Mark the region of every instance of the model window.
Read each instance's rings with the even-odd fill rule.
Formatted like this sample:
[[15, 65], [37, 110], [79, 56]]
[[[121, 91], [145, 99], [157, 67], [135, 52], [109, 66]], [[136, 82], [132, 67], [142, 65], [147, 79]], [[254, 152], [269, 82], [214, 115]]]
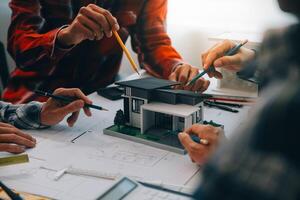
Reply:
[[192, 118], [192, 124], [198, 123], [197, 122], [197, 114], [195, 113], [193, 113]]
[[129, 98], [124, 98], [124, 106], [123, 104], [124, 108], [124, 113], [126, 122], [129, 123], [130, 122], [129, 109], [130, 108], [129, 103], [129, 101], [130, 103]]
[[141, 111], [141, 105], [145, 104], [144, 103], [144, 100], [134, 99], [132, 99], [132, 112], [136, 113], [140, 113]]
[[130, 96], [131, 96], [131, 88], [126, 87], [125, 91], [125, 95]]
[[198, 110], [196, 113], [196, 122], [198, 123], [202, 120], [201, 117], [201, 110]]
[[185, 122], [185, 118], [181, 117], [180, 116], [178, 120], [180, 121], [178, 122], [184, 123]]

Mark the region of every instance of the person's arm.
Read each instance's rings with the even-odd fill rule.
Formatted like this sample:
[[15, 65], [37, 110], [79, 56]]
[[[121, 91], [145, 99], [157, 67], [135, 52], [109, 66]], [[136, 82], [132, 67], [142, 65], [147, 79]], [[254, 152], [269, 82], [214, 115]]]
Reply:
[[[233, 42], [229, 40], [225, 40], [217, 44], [202, 54], [202, 60], [203, 68], [207, 70], [210, 66], [214, 66], [216, 69], [221, 68], [223, 68], [234, 72], [238, 72], [242, 70], [244, 65], [247, 61], [253, 60], [255, 57], [255, 51], [251, 49], [249, 49], [245, 47], [241, 47], [239, 51], [235, 55], [231, 56], [225, 56], [225, 55], [228, 51], [236, 46], [236, 43]], [[216, 71], [207, 74], [211, 77], [214, 77], [220, 79], [222, 78], [222, 74], [220, 72]]]
[[64, 57], [64, 55], [70, 51], [72, 47], [87, 39], [92, 40], [101, 40], [105, 33], [108, 38], [112, 35], [111, 30], [118, 30], [118, 25], [116, 19], [107, 11], [95, 5], [91, 4], [80, 9], [79, 13], [70, 25], [65, 25], [51, 30], [47, 30], [49, 24], [41, 15], [41, 5], [39, 0], [28, 0], [24, 1], [18, 0], [12, 0], [9, 4], [12, 11], [12, 17], [8, 35], [8, 50], [15, 61], [18, 67], [25, 71], [42, 71], [45, 73], [52, 70], [52, 67]]
[[[219, 199], [241, 199], [245, 200], [256, 199], [272, 199], [277, 200], [298, 199], [299, 195], [299, 175], [300, 160], [299, 153], [300, 149], [298, 144], [300, 139], [298, 121], [298, 117], [300, 114], [300, 91], [299, 86], [292, 80], [278, 82], [265, 90], [259, 105], [255, 108], [250, 121], [231, 138], [230, 142], [220, 147], [213, 156], [203, 170], [203, 175], [201, 185], [195, 195], [195, 199], [204, 199], [208, 200]], [[286, 66], [282, 66], [286, 70]]]
[[32, 102], [27, 104], [17, 105], [13, 105], [9, 103], [6, 103], [1, 101], [0, 104], [0, 121], [3, 122], [8, 123], [18, 128], [25, 129], [34, 129], [43, 128], [47, 127], [43, 125], [40, 122], [40, 115], [42, 107], [42, 103], [36, 102]]
[[133, 37], [133, 49], [138, 55], [139, 62], [141, 67], [145, 69], [149, 73], [157, 77], [168, 79], [168, 77], [171, 73], [174, 68], [175, 67], [183, 63], [181, 56], [177, 52], [171, 45], [171, 41], [169, 37], [166, 32], [167, 1], [168, 0], [150, 0], [145, 2], [143, 8], [139, 15], [137, 19], [137, 25], [134, 31], [136, 33], [136, 37]]
[[67, 96], [72, 97], [78, 99], [66, 105], [63, 103], [55, 100], [51, 98], [44, 104], [37, 102], [32, 102], [28, 104], [18, 105], [14, 105], [0, 101], [0, 152], [4, 151], [12, 153], [20, 153], [24, 152], [28, 148], [33, 148], [36, 144], [36, 140], [31, 136], [18, 129], [36, 129], [49, 127], [57, 124], [63, 120], [67, 115], [72, 114], [68, 117], [67, 122], [69, 126], [73, 126], [77, 120], [79, 115], [80, 110], [83, 109], [87, 116], [91, 116], [91, 113], [89, 109], [84, 107], [84, 103], [92, 104], [91, 100], [90, 100], [78, 89], [65, 89], [62, 88], [55, 90], [54, 95]]
[[79, 111], [83, 108], [86, 115], [91, 117], [91, 113], [89, 109], [84, 107], [84, 103], [93, 103], [78, 89], [66, 89], [60, 88], [54, 91], [54, 95], [67, 96], [74, 97], [78, 99], [78, 100], [66, 105], [51, 98], [45, 103], [33, 102], [27, 103], [29, 104], [14, 105], [0, 101], [0, 122], [8, 123], [18, 128], [23, 129], [36, 129], [43, 128], [55, 125], [64, 119], [67, 115], [72, 114], [67, 120], [69, 126], [73, 126], [77, 119], [79, 114]]
[[166, 31], [166, 21], [168, 1], [166, 0], [150, 0], [144, 2], [143, 8], [138, 17], [137, 24], [134, 28], [132, 40], [133, 49], [138, 55], [140, 66], [146, 70], [150, 74], [157, 77], [180, 82], [183, 84], [175, 88], [203, 92], [209, 87], [209, 81], [202, 78], [197, 81], [193, 86], [187, 86], [186, 84], [199, 73], [199, 69], [184, 62], [179, 54], [172, 46], [171, 41]]
[[41, 15], [41, 6], [39, 0], [28, 0], [24, 1], [18, 0], [12, 0], [9, 5], [12, 11], [11, 23], [9, 28], [8, 35], [8, 51], [15, 61], [18, 67], [26, 71], [50, 71], [53, 64], [59, 61], [69, 50], [67, 49], [62, 49], [57, 47], [56, 40], [57, 35], [61, 28], [57, 28], [49, 31], [45, 31], [48, 24], [45, 20]]
[[242, 69], [235, 74], [240, 78], [240, 79], [251, 82], [257, 84], [259, 88], [260, 88], [262, 80], [261, 80], [262, 78], [259, 70], [260, 70], [258, 66], [259, 66], [258, 61], [257, 59], [251, 61], [246, 63]]

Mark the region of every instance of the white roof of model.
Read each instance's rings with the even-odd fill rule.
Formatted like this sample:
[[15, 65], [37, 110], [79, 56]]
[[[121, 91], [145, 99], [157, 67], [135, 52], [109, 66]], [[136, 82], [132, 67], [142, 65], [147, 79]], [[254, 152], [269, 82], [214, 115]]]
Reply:
[[152, 103], [142, 105], [141, 107], [142, 109], [156, 112], [163, 113], [167, 114], [181, 117], [185, 117], [189, 116], [194, 113], [198, 111], [199, 109], [198, 107], [184, 104], [178, 104], [174, 105], [170, 104], [155, 102], [150, 102]]

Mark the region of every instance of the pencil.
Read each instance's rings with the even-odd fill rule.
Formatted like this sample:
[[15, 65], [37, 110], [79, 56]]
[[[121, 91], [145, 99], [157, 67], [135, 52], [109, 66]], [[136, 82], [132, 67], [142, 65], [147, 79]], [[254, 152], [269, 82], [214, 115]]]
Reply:
[[117, 32], [113, 30], [114, 31], [112, 31], [118, 42], [121, 47], [125, 53], [125, 54], [127, 57], [130, 63], [133, 70], [139, 75], [141, 74], [138, 72], [138, 68], [132, 57], [130, 53], [123, 42], [118, 33], [119, 32]]
[[193, 141], [199, 144], [205, 145], [209, 145], [209, 143], [207, 139], [203, 139], [198, 137], [194, 135], [192, 135], [190, 136]]
[[[79, 99], [75, 99], [70, 97], [54, 95], [50, 93], [45, 92], [37, 90], [34, 92], [38, 95], [48, 97], [61, 101], [65, 103], [71, 103], [76, 100], [77, 100]], [[108, 110], [102, 107], [95, 105], [86, 103], [85, 102], [84, 107], [89, 108], [91, 108], [99, 110], [108, 111]]]
[[[194, 84], [197, 80], [206, 74], [210, 72], [216, 71], [215, 70], [215, 69], [213, 65], [212, 65], [206, 70], [205, 70], [192, 79], [192, 80], [187, 83], [187, 86]], [[237, 45], [228, 51], [225, 55], [226, 56], [232, 56], [236, 54], [242, 46], [244, 46], [247, 42], [248, 44], [248, 40], [246, 40], [241, 43]]]

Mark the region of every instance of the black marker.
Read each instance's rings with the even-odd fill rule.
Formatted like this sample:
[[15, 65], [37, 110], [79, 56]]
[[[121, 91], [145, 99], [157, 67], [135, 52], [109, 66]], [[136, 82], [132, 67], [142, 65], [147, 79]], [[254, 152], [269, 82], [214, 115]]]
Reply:
[[235, 109], [233, 109], [229, 107], [213, 103], [208, 101], [204, 101], [204, 105], [211, 107], [214, 107], [222, 110], [227, 111], [234, 113], [238, 113], [239, 111]]
[[244, 106], [241, 104], [228, 103], [215, 101], [208, 100], [209, 102], [220, 105], [232, 107], [238, 108], [242, 108]]
[[[79, 99], [75, 99], [70, 97], [54, 95], [50, 93], [45, 92], [37, 90], [36, 89], [35, 93], [41, 96], [50, 97], [56, 100], [58, 100], [68, 104], [73, 102], [74, 101]], [[102, 107], [91, 104], [86, 103], [85, 102], [84, 107], [91, 108], [99, 110], [108, 111], [108, 110]]]

